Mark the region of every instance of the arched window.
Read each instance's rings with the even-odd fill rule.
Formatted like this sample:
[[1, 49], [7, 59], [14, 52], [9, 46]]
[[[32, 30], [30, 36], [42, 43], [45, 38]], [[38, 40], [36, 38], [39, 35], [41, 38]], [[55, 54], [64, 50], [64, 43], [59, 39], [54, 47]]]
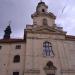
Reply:
[[16, 63], [20, 62], [20, 56], [19, 55], [15, 55], [14, 58], [14, 63]]
[[54, 53], [52, 49], [52, 44], [50, 42], [46, 41], [43, 43], [43, 50], [44, 56], [54, 56]]
[[44, 18], [43, 21], [43, 25], [48, 25], [47, 21], [48, 20]]
[[53, 62], [49, 61], [46, 65], [47, 67], [51, 69], [52, 66], [53, 68]]

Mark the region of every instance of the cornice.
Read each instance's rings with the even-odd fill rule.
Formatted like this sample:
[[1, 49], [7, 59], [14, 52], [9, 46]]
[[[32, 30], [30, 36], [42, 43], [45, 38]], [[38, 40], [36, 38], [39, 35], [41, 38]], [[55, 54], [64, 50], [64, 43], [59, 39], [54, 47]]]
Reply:
[[75, 69], [64, 69], [60, 71], [62, 72], [60, 73], [75, 73]]
[[75, 36], [69, 35], [67, 35], [65, 36], [66, 40], [68, 40], [75, 41]]
[[56, 16], [52, 13], [51, 12], [47, 13], [48, 12], [44, 13], [35, 12], [35, 13], [31, 15], [32, 19], [34, 17], [41, 17], [39, 16], [43, 17], [41, 16], [46, 16], [53, 19], [56, 19]]
[[24, 73], [35, 73], [33, 74], [37, 73], [40, 73], [40, 70], [36, 69], [29, 69], [24, 71], [26, 72]]
[[42, 34], [57, 34], [62, 35], [66, 35], [66, 32], [61, 30], [55, 29], [54, 27], [46, 26], [40, 26], [36, 27], [34, 29], [34, 27], [31, 29], [26, 29], [26, 32], [29, 33], [36, 33], [39, 34], [37, 33]]
[[26, 43], [24, 39], [19, 39], [13, 38], [15, 39], [0, 39], [0, 43]]
[[61, 35], [65, 35], [65, 33], [61, 33], [53, 32], [48, 32], [36, 31], [35, 32], [31, 30], [27, 30], [27, 33], [30, 33], [35, 34], [33, 33], [40, 34], [53, 34], [57, 35], [55, 34]]

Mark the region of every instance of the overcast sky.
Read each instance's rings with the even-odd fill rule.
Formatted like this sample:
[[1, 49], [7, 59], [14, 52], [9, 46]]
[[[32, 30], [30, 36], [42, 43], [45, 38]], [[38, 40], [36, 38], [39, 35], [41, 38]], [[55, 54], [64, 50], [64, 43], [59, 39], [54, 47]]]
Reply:
[[[24, 30], [26, 26], [26, 24], [32, 24], [31, 14], [34, 13], [37, 5], [40, 0], [0, 0], [0, 38], [2, 38], [4, 34], [4, 31], [10, 20], [11, 20], [12, 35], [10, 36], [14, 37], [18, 37], [22, 38], [24, 33]], [[74, 35], [75, 35], [75, 0], [43, 0], [48, 6], [48, 11], [52, 12], [57, 16], [56, 23], [57, 25], [63, 27], [64, 30], [67, 31], [67, 34]]]

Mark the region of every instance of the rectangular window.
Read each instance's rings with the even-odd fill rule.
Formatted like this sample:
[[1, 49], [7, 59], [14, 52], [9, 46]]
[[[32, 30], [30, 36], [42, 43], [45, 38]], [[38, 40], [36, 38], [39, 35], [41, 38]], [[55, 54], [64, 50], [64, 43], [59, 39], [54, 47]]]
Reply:
[[16, 49], [21, 49], [21, 45], [16, 45]]
[[13, 75], [19, 75], [19, 72], [13, 72]]
[[49, 75], [56, 75], [54, 74], [46, 74]]

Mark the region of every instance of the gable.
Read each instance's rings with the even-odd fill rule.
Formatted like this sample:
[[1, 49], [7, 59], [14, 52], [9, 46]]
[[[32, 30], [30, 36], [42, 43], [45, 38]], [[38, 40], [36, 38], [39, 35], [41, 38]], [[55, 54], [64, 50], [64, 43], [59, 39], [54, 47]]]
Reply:
[[42, 33], [40, 32], [45, 33], [57, 33], [61, 34], [65, 34], [67, 33], [62, 30], [59, 30], [53, 27], [47, 26], [38, 26], [40, 27], [36, 27], [34, 28], [33, 26], [32, 30], [33, 32], [37, 32]]

